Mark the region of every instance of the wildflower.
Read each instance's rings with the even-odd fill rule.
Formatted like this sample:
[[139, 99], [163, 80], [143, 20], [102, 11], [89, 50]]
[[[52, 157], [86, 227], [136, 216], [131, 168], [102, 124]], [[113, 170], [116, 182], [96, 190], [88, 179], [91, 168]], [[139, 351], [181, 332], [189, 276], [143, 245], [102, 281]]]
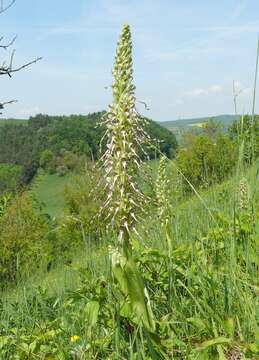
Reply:
[[77, 342], [80, 338], [78, 335], [73, 335], [72, 337], [71, 335], [70, 341], [73, 343]]
[[138, 220], [138, 214], [143, 207], [144, 201], [144, 196], [139, 189], [137, 183], [136, 178], [140, 165], [141, 161], [138, 155], [138, 150], [144, 150], [142, 146], [147, 140], [147, 135], [144, 128], [145, 121], [139, 115], [135, 107], [135, 87], [133, 83], [132, 50], [131, 34], [129, 26], [125, 24], [118, 45], [113, 72], [114, 78], [113, 87], [113, 103], [111, 104], [103, 122], [106, 127], [106, 134], [107, 142], [106, 151], [102, 159], [102, 163], [105, 173], [105, 188], [107, 195], [106, 200], [101, 210], [101, 213], [105, 212], [105, 219], [109, 224], [113, 226], [119, 235], [119, 244], [131, 248], [130, 235], [133, 230]]
[[160, 160], [158, 172], [158, 176], [156, 182], [156, 197], [157, 203], [158, 217], [161, 222], [163, 226], [167, 226], [169, 222], [171, 213], [171, 208], [169, 196], [169, 181], [166, 173], [166, 169], [167, 161], [165, 156], [163, 155]]
[[248, 187], [247, 180], [244, 178], [240, 180], [239, 187], [239, 207], [241, 211], [245, 211], [248, 210], [249, 205], [248, 192]]

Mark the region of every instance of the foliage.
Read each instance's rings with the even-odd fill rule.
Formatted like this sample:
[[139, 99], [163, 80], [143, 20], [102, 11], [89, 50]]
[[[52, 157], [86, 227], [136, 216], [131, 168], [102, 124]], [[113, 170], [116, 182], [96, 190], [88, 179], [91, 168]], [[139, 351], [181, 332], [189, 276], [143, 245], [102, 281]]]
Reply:
[[[0, 163], [7, 163], [19, 165], [23, 167], [23, 174], [22, 179], [23, 183], [30, 183], [40, 166], [52, 173], [60, 166], [65, 166], [69, 169], [77, 168], [83, 164], [85, 158], [92, 159], [97, 159], [100, 155], [100, 141], [104, 134], [104, 129], [99, 124], [105, 112], [100, 112], [87, 115], [51, 116], [40, 114], [30, 118], [26, 123], [7, 123], [0, 126]], [[177, 145], [174, 135], [168, 130], [163, 128], [158, 124], [151, 120], [147, 120], [147, 131], [157, 139], [161, 141], [161, 148], [164, 153], [169, 156], [174, 156]], [[148, 149], [151, 158], [155, 156], [154, 149]]]
[[205, 187], [221, 182], [230, 175], [235, 165], [237, 158], [237, 148], [235, 144], [228, 136], [221, 134], [217, 135], [214, 141], [210, 136], [204, 135], [203, 134], [198, 136], [189, 135], [188, 144], [186, 147], [179, 150], [176, 161], [177, 165], [186, 178], [191, 182], [193, 186], [198, 187], [202, 186]]
[[61, 165], [57, 167], [56, 171], [58, 175], [62, 177], [68, 174], [69, 170], [68, 169], [65, 165]]
[[64, 174], [62, 177], [60, 173], [56, 174], [49, 174], [41, 171], [34, 179], [31, 188], [31, 193], [38, 203], [42, 211], [47, 214], [51, 217], [59, 217], [63, 215], [65, 211], [66, 202], [65, 197], [65, 190], [68, 185], [73, 186], [73, 176], [70, 174]]
[[42, 215], [37, 214], [33, 207], [32, 201], [25, 193], [20, 196], [16, 196], [5, 210], [0, 220], [0, 277], [1, 281], [15, 281], [19, 275], [39, 266], [39, 262], [46, 256], [48, 246], [45, 240], [46, 233], [48, 229], [45, 221]]
[[230, 137], [234, 140], [241, 146], [242, 142], [244, 148], [243, 153], [244, 159], [246, 163], [251, 164], [252, 160], [252, 155], [254, 151], [254, 158], [256, 159], [259, 155], [259, 116], [254, 117], [246, 115], [235, 121], [229, 129], [229, 133]]
[[54, 154], [52, 150], [48, 149], [45, 150], [41, 152], [39, 163], [40, 167], [46, 170], [50, 173], [56, 172], [55, 171]]
[[20, 181], [21, 179], [22, 169], [20, 166], [14, 165], [4, 164], [0, 164], [0, 194], [2, 194], [5, 192], [9, 192], [13, 191], [17, 189]]
[[4, 217], [3, 216], [9, 205], [12, 199], [12, 193], [6, 193], [0, 197], [0, 217]]
[[89, 162], [84, 170], [79, 174], [74, 176], [72, 182], [66, 186], [65, 191], [66, 210], [68, 218], [67, 217], [69, 224], [74, 223], [78, 238], [82, 236], [82, 232], [87, 236], [98, 240], [98, 234], [100, 235], [105, 228], [104, 224], [99, 221], [98, 213], [105, 196], [104, 190], [101, 190], [97, 185], [100, 181], [101, 174], [97, 167], [93, 163]]
[[65, 175], [69, 172], [80, 172], [84, 165], [87, 159], [84, 155], [78, 155], [70, 151], [64, 150], [60, 151], [59, 155], [55, 155], [52, 150], [46, 149], [41, 153], [40, 160], [40, 164], [39, 162], [40, 167], [50, 174], [56, 173], [61, 176]]
[[[246, 260], [240, 254], [241, 245], [229, 218], [218, 214], [219, 227], [214, 227], [194, 244], [183, 244], [173, 248], [169, 255], [160, 242], [151, 247], [134, 242], [134, 257], [149, 293], [149, 302], [157, 319], [155, 323], [156, 333], [147, 335], [134, 314], [139, 313], [132, 309], [129, 295], [125, 297], [122, 291], [132, 292], [131, 296], [138, 298], [137, 281], [133, 274], [135, 267], [131, 268], [127, 284], [122, 274], [116, 274], [121, 281], [110, 286], [109, 273], [102, 269], [102, 276], [95, 272], [90, 262], [78, 270], [81, 277], [80, 286], [58, 297], [51, 295], [42, 286], [27, 293], [25, 303], [21, 301], [7, 310], [10, 304], [4, 305], [6, 321], [1, 320], [0, 354], [4, 360], [13, 356], [26, 359], [49, 356], [62, 359], [72, 357], [110, 359], [116, 358], [165, 359], [227, 359], [234, 354], [244, 354], [249, 360], [259, 355], [259, 349], [256, 343], [257, 334], [256, 315], [256, 299], [258, 290], [255, 269], [257, 263], [248, 271]], [[174, 278], [172, 304], [168, 304], [168, 272], [169, 256], [173, 259]], [[237, 227], [238, 231], [243, 228], [252, 229], [252, 222], [243, 219]], [[222, 240], [222, 234], [235, 241], [236, 252], [231, 255], [231, 246], [227, 241]], [[100, 255], [100, 251], [96, 250], [95, 262]], [[235, 257], [235, 262], [230, 264], [231, 256]], [[121, 270], [129, 273], [123, 266]], [[135, 302], [141, 306], [142, 302]], [[140, 308], [140, 312], [146, 311]]]

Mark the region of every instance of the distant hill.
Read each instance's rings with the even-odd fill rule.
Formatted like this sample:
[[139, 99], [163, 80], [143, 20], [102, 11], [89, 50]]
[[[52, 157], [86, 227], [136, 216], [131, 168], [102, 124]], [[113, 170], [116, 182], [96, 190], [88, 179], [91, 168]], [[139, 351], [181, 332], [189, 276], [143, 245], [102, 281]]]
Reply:
[[161, 125], [174, 132], [177, 134], [187, 128], [192, 126], [196, 126], [198, 127], [202, 124], [206, 122], [210, 119], [215, 119], [213, 120], [219, 121], [223, 124], [225, 129], [229, 127], [234, 121], [240, 117], [240, 115], [218, 115], [216, 116], [208, 117], [194, 118], [175, 120], [163, 122], [160, 122]]

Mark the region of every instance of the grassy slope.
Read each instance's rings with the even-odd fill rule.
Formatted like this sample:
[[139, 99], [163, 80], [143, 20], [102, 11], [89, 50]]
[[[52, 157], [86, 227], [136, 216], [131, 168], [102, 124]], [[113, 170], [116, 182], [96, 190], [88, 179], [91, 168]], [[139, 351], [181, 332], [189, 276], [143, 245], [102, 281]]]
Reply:
[[32, 192], [35, 196], [38, 201], [43, 205], [43, 210], [48, 214], [53, 217], [57, 217], [63, 214], [65, 204], [64, 191], [66, 186], [71, 180], [71, 175], [61, 177], [56, 174], [41, 174], [35, 181], [32, 188]]
[[[233, 215], [233, 207], [235, 190], [238, 186], [235, 177], [221, 184], [212, 187], [199, 193], [201, 200], [194, 194], [189, 200], [179, 203], [173, 204], [174, 216], [175, 216], [173, 225], [176, 242], [180, 244], [184, 242], [190, 243], [198, 238], [203, 236], [212, 227], [216, 226], [215, 219], [211, 218], [218, 212], [229, 216]], [[64, 266], [63, 264], [48, 273], [38, 274], [33, 278], [29, 280], [28, 286], [36, 286], [40, 284], [50, 289], [51, 294], [57, 295], [75, 287], [78, 283], [78, 274], [74, 269], [86, 266], [87, 263], [91, 263], [92, 271], [100, 274], [105, 272], [105, 257], [108, 256], [105, 249], [101, 248], [94, 249], [92, 255], [87, 248], [79, 250], [78, 254], [75, 254], [73, 263], [71, 267]], [[45, 209], [47, 213], [53, 216], [57, 216], [62, 214], [65, 208], [64, 193], [65, 186], [72, 182], [72, 175], [61, 177], [54, 175], [46, 175], [40, 175], [36, 184], [34, 184], [33, 191], [37, 198], [46, 204]], [[149, 227], [152, 234], [152, 246], [156, 246], [161, 247], [161, 234], [155, 222], [150, 225], [149, 220], [146, 226]], [[246, 175], [251, 185], [255, 177], [256, 167]], [[255, 202], [259, 205], [259, 188], [254, 187]], [[152, 161], [152, 169], [155, 173], [158, 162]], [[259, 224], [257, 224], [258, 231], [259, 233]], [[174, 203], [174, 198], [171, 202]], [[154, 224], [154, 229], [152, 230]]]
[[[64, 195], [65, 187], [70, 184], [73, 180], [73, 175], [71, 174], [62, 177], [55, 174], [40, 174], [35, 178], [32, 188], [32, 192], [37, 200], [41, 205], [43, 207], [43, 211], [53, 217], [58, 217], [63, 214], [65, 206], [65, 199]], [[152, 176], [155, 176], [159, 162], [156, 160], [151, 160], [149, 164], [150, 164], [152, 171]]]
[[[28, 306], [27, 300], [31, 294], [34, 294], [36, 289], [40, 286], [47, 291], [48, 295], [56, 297], [58, 302], [64, 303], [64, 295], [71, 291], [75, 291], [78, 286], [82, 286], [79, 277], [78, 268], [87, 267], [90, 278], [97, 280], [102, 275], [107, 273], [108, 266], [107, 263], [108, 255], [106, 250], [102, 247], [96, 248], [93, 244], [88, 248], [80, 249], [78, 254], [74, 254], [74, 262], [69, 266], [61, 265], [49, 272], [39, 273], [24, 283], [20, 283], [17, 288], [5, 292], [2, 296], [4, 307], [3, 315], [1, 320], [14, 316], [20, 316], [30, 326], [29, 318], [26, 310]], [[237, 185], [235, 177], [223, 184], [215, 186], [208, 190], [201, 193], [204, 204], [195, 196], [183, 203], [179, 204], [173, 204], [175, 217], [173, 226], [174, 240], [180, 244], [186, 242], [192, 243], [194, 245], [198, 238], [203, 238], [209, 228], [217, 226], [207, 212], [206, 205], [212, 213], [219, 211], [223, 214], [228, 214], [233, 213], [233, 200]], [[69, 177], [61, 178], [55, 175], [44, 175], [39, 179], [37, 187], [34, 185], [35, 194], [44, 199], [47, 205], [48, 212], [54, 214], [61, 213], [63, 200], [60, 191], [70, 181]], [[163, 237], [157, 224], [152, 222], [147, 244], [156, 248], [163, 248]], [[35, 309], [35, 313], [30, 314], [32, 323], [43, 321]], [[74, 334], [74, 324], [71, 323], [67, 328], [68, 339], [71, 334]], [[183, 309], [182, 305], [179, 303], [176, 310], [180, 313]], [[17, 300], [15, 314], [11, 304]], [[247, 174], [251, 185], [251, 178], [254, 178], [255, 174]], [[258, 193], [258, 189], [254, 188], [257, 192], [257, 203], [259, 202]], [[65, 309], [66, 314], [70, 314], [70, 309]], [[58, 204], [52, 202], [59, 200]], [[49, 192], [49, 186], [53, 187]]]

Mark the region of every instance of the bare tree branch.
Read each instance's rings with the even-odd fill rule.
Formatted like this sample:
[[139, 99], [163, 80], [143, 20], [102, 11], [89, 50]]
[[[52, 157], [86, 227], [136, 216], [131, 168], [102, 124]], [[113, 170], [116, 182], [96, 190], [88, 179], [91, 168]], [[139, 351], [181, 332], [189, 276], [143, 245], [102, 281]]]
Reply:
[[147, 111], [150, 110], [150, 109], [147, 104], [143, 101], [139, 101], [137, 102], [143, 104], [145, 108]]
[[8, 9], [14, 4], [16, 0], [11, 0], [11, 2], [7, 5], [5, 7], [4, 2], [4, 0], [1, 0], [0, 10], [0, 14], [4, 12]]
[[16, 100], [11, 100], [9, 101], [0, 103], [0, 109], [3, 109], [5, 105], [12, 104], [12, 103], [16, 103], [18, 101]]
[[[2, 45], [0, 44], [0, 48], [2, 48], [6, 50], [11, 46], [13, 45], [17, 38], [17, 34], [8, 44], [4, 45]], [[1, 43], [4, 38], [3, 36], [1, 37], [0, 38], [0, 43]]]
[[[39, 57], [18, 67], [13, 67], [13, 63], [15, 52], [15, 48], [11, 53], [9, 64], [5, 61], [0, 66], [0, 75], [7, 75], [11, 78], [11, 74], [19, 71], [37, 62], [43, 58]], [[0, 14], [1, 14], [11, 7], [16, 1], [17, 0], [8, 0], [8, 4], [6, 6], [5, 4], [5, 0], [0, 0]], [[4, 36], [0, 37], [0, 49], [2, 49], [6, 50], [14, 44], [16, 40], [17, 36], [14, 37], [9, 43], [5, 44], [1, 44], [4, 38]], [[0, 110], [4, 109], [5, 105], [10, 104], [17, 102], [17, 100], [12, 100], [4, 102], [0, 102]]]
[[4, 65], [6, 64], [4, 62], [0, 68], [0, 76], [3, 75], [8, 75], [10, 78], [11, 76], [11, 74], [19, 71], [43, 59], [41, 58], [43, 57], [39, 57], [31, 61], [20, 66], [16, 68], [13, 68], [13, 62], [15, 51], [14, 49], [11, 55], [10, 62], [8, 66]]
[[[0, 110], [4, 109], [5, 105], [12, 104], [12, 103], [16, 103], [18, 101], [16, 100], [11, 100], [9, 101], [0, 103]], [[0, 112], [1, 115], [3, 113], [1, 112]]]

